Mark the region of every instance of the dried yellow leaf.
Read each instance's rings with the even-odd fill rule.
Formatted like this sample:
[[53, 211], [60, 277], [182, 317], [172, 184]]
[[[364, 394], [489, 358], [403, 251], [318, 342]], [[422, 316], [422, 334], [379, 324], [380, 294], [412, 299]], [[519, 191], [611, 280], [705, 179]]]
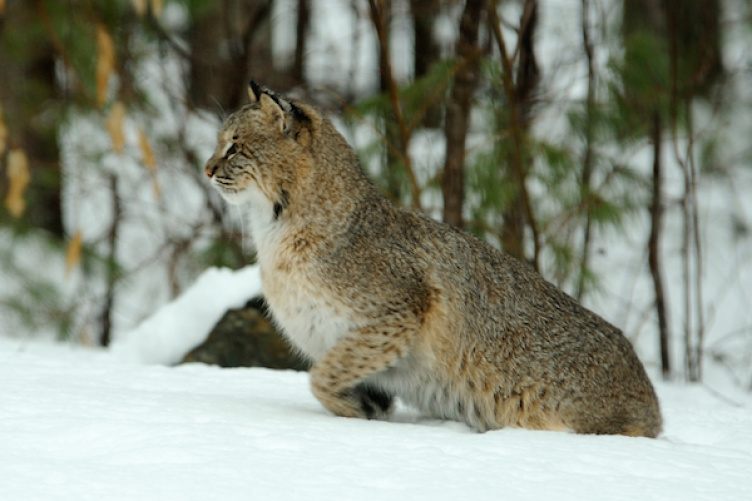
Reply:
[[106, 126], [111, 138], [114, 151], [118, 154], [122, 152], [125, 144], [125, 138], [123, 128], [123, 124], [126, 113], [126, 107], [121, 101], [117, 101], [113, 105], [106, 122]]
[[0, 15], [4, 15], [6, 8], [6, 1], [4, 0], [0, 0]]
[[3, 115], [2, 106], [0, 103], [0, 157], [5, 153], [7, 146], [7, 141], [8, 131], [6, 126], [4, 122]]
[[152, 174], [156, 174], [156, 162], [153, 151], [150, 145], [147, 137], [145, 133], [142, 129], [139, 129], [139, 143], [142, 154], [142, 159], [144, 164], [149, 170]]
[[132, 4], [134, 9], [138, 16], [142, 17], [145, 15], [147, 8], [147, 0], [131, 0], [131, 4]]
[[31, 177], [29, 169], [28, 160], [24, 151], [20, 147], [10, 151], [7, 158], [7, 174], [9, 181], [8, 191], [5, 202], [6, 209], [17, 219], [25, 212], [26, 203], [23, 196]]
[[66, 277], [78, 265], [81, 259], [82, 249], [82, 234], [80, 230], [77, 230], [69, 241], [66, 250]]
[[114, 44], [112, 38], [106, 29], [102, 24], [97, 24], [96, 28], [97, 38], [97, 48], [96, 85], [97, 105], [102, 106], [106, 103], [109, 79], [115, 68], [115, 53]]
[[160, 18], [163, 11], [163, 0], [151, 0], [151, 9], [152, 13], [155, 18]]
[[155, 198], [159, 198], [161, 195], [161, 189], [156, 174], [157, 163], [152, 149], [145, 133], [142, 129], [139, 129], [139, 143], [142, 154], [142, 159], [144, 164], [148, 169], [152, 175]]

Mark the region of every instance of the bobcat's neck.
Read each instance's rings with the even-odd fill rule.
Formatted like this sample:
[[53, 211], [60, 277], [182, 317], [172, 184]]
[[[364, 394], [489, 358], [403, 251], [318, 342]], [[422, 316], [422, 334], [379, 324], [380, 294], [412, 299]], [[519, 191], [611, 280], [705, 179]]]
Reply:
[[326, 121], [312, 146], [312, 166], [307, 177], [299, 180], [296, 196], [291, 198], [290, 206], [295, 205], [295, 213], [290, 216], [303, 223], [308, 230], [318, 232], [325, 235], [334, 236], [346, 230], [353, 214], [364, 200], [383, 196], [365, 175], [354, 152], [344, 139], [336, 130], [330, 122]]
[[335, 245], [338, 238], [347, 232], [354, 214], [365, 200], [383, 199], [383, 196], [364, 174], [356, 156], [344, 139], [327, 120], [311, 146], [311, 157], [291, 159], [294, 164], [295, 180], [285, 191], [284, 200], [275, 202], [259, 193], [251, 198], [251, 232], [261, 264], [272, 261], [286, 246], [309, 251], [320, 245]]

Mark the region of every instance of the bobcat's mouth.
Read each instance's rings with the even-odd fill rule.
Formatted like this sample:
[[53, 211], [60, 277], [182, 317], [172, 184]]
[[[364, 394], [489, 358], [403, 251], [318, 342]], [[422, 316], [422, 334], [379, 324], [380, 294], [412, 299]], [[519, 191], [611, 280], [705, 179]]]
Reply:
[[244, 189], [240, 189], [232, 182], [225, 178], [214, 176], [211, 179], [211, 184], [229, 204], [239, 204], [245, 202], [248, 197], [243, 195]]

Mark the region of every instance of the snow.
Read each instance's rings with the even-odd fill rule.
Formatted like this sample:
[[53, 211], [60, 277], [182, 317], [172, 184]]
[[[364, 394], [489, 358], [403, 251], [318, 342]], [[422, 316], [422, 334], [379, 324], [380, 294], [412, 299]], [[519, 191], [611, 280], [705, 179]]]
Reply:
[[752, 399], [736, 394], [733, 402], [700, 386], [657, 384], [666, 423], [664, 434], [657, 439], [599, 436], [507, 429], [479, 434], [459, 423], [429, 420], [401, 407], [391, 423], [340, 418], [328, 414], [309, 392], [307, 373], [262, 369], [223, 369], [200, 365], [169, 367], [125, 362], [112, 353], [82, 347], [0, 338], [0, 486], [2, 499], [132, 499], [147, 500], [182, 499], [338, 499], [540, 499], [554, 495], [559, 500], [603, 499], [680, 500], [752, 499]]
[[167, 367], [199, 341], [227, 307], [239, 306], [261, 286], [257, 266], [237, 271], [210, 269], [188, 290], [124, 336], [108, 351], [72, 345], [0, 337], [0, 495], [3, 499], [45, 500], [130, 499], [148, 500], [259, 499], [413, 499], [542, 499], [554, 494], [559, 501], [589, 499], [691, 500], [752, 499], [752, 397], [730, 383], [717, 389], [696, 385], [656, 382], [665, 420], [665, 432], [657, 439], [599, 436], [507, 429], [478, 434], [461, 423], [430, 420], [401, 405], [390, 423], [341, 418], [329, 415], [310, 393], [307, 373], [266, 369], [227, 369], [195, 364]]
[[118, 357], [125, 360], [164, 364], [168, 365], [178, 363], [187, 352], [204, 341], [211, 329], [228, 309], [241, 307], [250, 299], [261, 294], [261, 283], [260, 270], [256, 265], [237, 271], [223, 269], [211, 268], [204, 272], [188, 290], [174, 301], [159, 309], [155, 313], [126, 335], [117, 338], [111, 346], [111, 351]]

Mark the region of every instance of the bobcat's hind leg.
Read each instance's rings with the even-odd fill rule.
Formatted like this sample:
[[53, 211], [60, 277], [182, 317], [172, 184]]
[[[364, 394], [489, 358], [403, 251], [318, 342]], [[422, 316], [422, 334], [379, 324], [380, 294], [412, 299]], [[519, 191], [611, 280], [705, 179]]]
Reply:
[[326, 409], [338, 416], [372, 419], [387, 419], [393, 409], [393, 396], [382, 390], [369, 385], [363, 382], [367, 377], [390, 367], [406, 354], [417, 332], [418, 326], [406, 327], [402, 318], [402, 325], [396, 326], [380, 325], [362, 329], [338, 342], [311, 370], [311, 383], [313, 393]]

